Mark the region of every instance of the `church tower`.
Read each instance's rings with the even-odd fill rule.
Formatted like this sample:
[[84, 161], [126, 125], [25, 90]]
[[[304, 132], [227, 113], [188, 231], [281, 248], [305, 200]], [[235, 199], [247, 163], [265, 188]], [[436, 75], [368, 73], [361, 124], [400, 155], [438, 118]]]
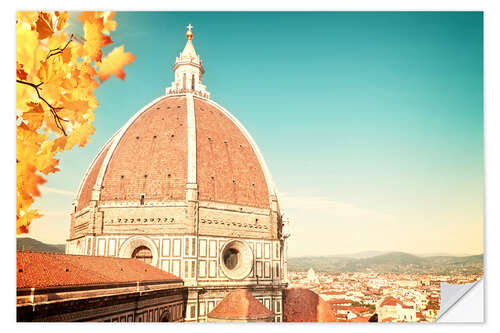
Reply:
[[[188, 291], [184, 315], [185, 321], [232, 320], [224, 317], [227, 305], [245, 307], [258, 301], [270, 311], [259, 310], [255, 318], [237, 318], [242, 321], [252, 321], [258, 318], [274, 321], [283, 321], [283, 292], [287, 285], [286, 268], [286, 233], [274, 182], [258, 146], [245, 128], [231, 113], [214, 101], [203, 83], [204, 68], [193, 44], [194, 33], [190, 24], [186, 33], [187, 43], [173, 65], [174, 80], [164, 94], [141, 109], [108, 140], [94, 159], [83, 177], [74, 205], [65, 253], [136, 258], [182, 278]], [[219, 309], [215, 310], [226, 297], [243, 300], [240, 305], [226, 300]]]

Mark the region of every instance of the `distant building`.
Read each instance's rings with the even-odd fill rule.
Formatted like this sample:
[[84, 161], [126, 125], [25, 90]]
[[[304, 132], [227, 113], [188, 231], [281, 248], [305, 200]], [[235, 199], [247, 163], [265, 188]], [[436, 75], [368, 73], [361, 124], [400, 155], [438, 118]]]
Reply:
[[307, 276], [307, 280], [312, 283], [319, 283], [319, 280], [313, 268], [310, 268], [308, 271]]
[[417, 321], [416, 308], [413, 306], [405, 304], [401, 301], [391, 296], [387, 296], [380, 301], [376, 306], [376, 312], [378, 315], [378, 320], [383, 322], [386, 321], [395, 321], [413, 322]]
[[419, 285], [419, 281], [415, 280], [399, 280], [398, 283], [399, 287], [406, 288], [413, 288], [418, 286]]

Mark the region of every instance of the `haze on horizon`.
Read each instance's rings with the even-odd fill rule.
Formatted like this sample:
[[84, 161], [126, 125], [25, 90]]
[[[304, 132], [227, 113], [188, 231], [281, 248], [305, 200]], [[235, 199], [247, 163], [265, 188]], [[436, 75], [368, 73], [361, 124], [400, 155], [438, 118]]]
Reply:
[[138, 13], [118, 12], [116, 16], [119, 25], [113, 39], [116, 45], [123, 45], [136, 56], [136, 60], [127, 70], [126, 81], [111, 79], [96, 91], [100, 106], [96, 113], [96, 131], [89, 145], [59, 154], [61, 171], [50, 176], [35, 204], [45, 216], [32, 222], [30, 237], [49, 243], [64, 243], [68, 233], [72, 200], [85, 170], [106, 140], [139, 109], [162, 94], [173, 78], [171, 66], [185, 43], [184, 30], [188, 23], [193, 24], [195, 35], [193, 42], [206, 70], [204, 81], [213, 98], [239, 119], [256, 141], [269, 167], [278, 188], [280, 205], [290, 222], [289, 257], [346, 254], [364, 251], [399, 251], [414, 254], [430, 253], [483, 254], [483, 182], [483, 17], [481, 12], [347, 13]]

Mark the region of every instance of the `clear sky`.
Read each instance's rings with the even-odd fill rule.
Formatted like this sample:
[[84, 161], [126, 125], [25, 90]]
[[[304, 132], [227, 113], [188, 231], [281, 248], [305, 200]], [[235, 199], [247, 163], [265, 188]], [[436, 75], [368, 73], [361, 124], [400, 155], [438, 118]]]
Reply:
[[152, 12], [130, 13], [120, 12], [115, 16], [119, 26], [112, 36], [115, 46], [123, 45], [137, 57], [128, 68], [125, 82], [112, 78], [96, 91], [100, 106], [96, 111], [95, 132], [88, 146], [61, 153], [60, 172], [50, 176], [36, 205], [46, 216], [33, 222], [29, 236], [51, 243], [63, 243], [68, 234], [71, 203], [84, 172], [104, 142], [142, 107], [163, 94], [173, 79], [172, 65], [185, 44], [185, 26], [190, 23], [194, 26], [194, 44], [203, 61], [206, 72], [203, 79], [214, 100], [226, 108], [242, 122], [258, 144], [270, 169], [280, 194], [279, 200], [291, 222], [290, 256], [340, 254], [368, 250], [390, 251], [395, 250], [420, 254], [441, 252], [477, 254], [483, 252], [483, 17], [481, 12], [315, 13], [172, 13]]

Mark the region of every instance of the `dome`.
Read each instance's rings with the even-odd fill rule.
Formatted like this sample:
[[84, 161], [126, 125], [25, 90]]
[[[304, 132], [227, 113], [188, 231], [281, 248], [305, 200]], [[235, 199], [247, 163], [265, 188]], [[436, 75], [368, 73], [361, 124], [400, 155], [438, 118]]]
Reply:
[[289, 288], [285, 290], [283, 297], [283, 321], [290, 322], [335, 322], [336, 320], [328, 303], [321, 298], [317, 293], [305, 288]]
[[270, 321], [274, 318], [274, 313], [268, 309], [251, 294], [251, 292], [246, 289], [237, 289], [232, 291], [208, 314], [208, 318], [214, 321]]
[[[138, 260], [181, 278], [189, 290], [185, 311], [185, 321], [283, 321], [282, 291], [286, 288], [287, 270], [285, 242], [288, 236], [279, 206], [274, 183], [261, 153], [252, 137], [239, 121], [223, 107], [213, 101], [202, 80], [205, 70], [192, 42], [194, 34], [190, 33], [184, 48], [173, 65], [174, 79], [161, 96], [139, 110], [105, 143], [88, 168], [78, 189], [71, 218], [65, 253], [81, 255], [118, 257]], [[234, 292], [229, 294], [228, 284]], [[256, 291], [253, 297], [249, 290]]]
[[[270, 208], [270, 194], [274, 193], [274, 186], [256, 144], [243, 127], [231, 114], [211, 100], [197, 96], [193, 96], [194, 122], [194, 143], [190, 143], [187, 99], [185, 95], [180, 94], [161, 97], [145, 107], [130, 119], [105, 145], [94, 160], [86, 174], [78, 192], [77, 201], [77, 211], [89, 206], [93, 190], [99, 191], [99, 197], [93, 199], [102, 202], [116, 202], [185, 200], [188, 181], [188, 168], [196, 168], [192, 171], [196, 176], [195, 181], [198, 185], [198, 200], [261, 208]], [[193, 165], [189, 165], [189, 154], [196, 154]]]

